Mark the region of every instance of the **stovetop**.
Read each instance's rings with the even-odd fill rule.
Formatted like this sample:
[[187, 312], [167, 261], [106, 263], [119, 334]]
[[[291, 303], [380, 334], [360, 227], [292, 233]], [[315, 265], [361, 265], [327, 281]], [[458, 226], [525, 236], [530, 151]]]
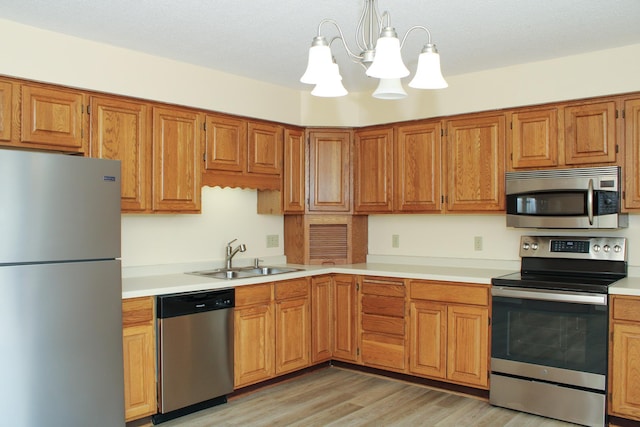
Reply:
[[570, 276], [554, 275], [535, 273], [528, 273], [517, 272], [498, 277], [492, 279], [492, 284], [496, 286], [504, 286], [543, 289], [563, 290], [568, 291], [583, 292], [604, 293], [608, 293], [608, 287], [621, 278], [594, 277], [584, 276]]

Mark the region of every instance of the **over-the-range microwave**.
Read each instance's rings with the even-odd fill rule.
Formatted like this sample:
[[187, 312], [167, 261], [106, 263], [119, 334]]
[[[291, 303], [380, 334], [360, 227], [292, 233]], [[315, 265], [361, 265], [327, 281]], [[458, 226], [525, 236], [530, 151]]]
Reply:
[[628, 226], [628, 215], [621, 213], [621, 184], [620, 167], [602, 167], [512, 172], [506, 172], [506, 216], [507, 226], [522, 228], [585, 229], [614, 229]]

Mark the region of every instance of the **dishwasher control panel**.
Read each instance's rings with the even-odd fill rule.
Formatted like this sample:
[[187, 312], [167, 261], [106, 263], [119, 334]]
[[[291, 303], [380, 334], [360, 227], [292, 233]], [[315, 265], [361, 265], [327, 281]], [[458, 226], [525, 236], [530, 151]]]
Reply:
[[233, 288], [208, 291], [202, 291], [161, 295], [157, 297], [157, 317], [161, 319], [186, 315], [195, 314], [201, 312], [231, 308], [235, 307], [235, 290]]

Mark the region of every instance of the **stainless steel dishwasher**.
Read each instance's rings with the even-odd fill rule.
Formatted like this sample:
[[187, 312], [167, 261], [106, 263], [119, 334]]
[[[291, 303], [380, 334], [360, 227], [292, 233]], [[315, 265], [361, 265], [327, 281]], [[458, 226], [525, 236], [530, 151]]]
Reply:
[[158, 354], [158, 405], [159, 413], [152, 417], [152, 422], [156, 424], [218, 404], [226, 402], [226, 394], [233, 391], [233, 308], [235, 304], [235, 293], [233, 289], [174, 294], [157, 296]]

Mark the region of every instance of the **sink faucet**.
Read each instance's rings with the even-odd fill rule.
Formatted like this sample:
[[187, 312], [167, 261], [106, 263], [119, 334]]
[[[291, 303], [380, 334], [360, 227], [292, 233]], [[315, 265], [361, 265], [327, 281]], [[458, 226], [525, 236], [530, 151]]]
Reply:
[[243, 244], [238, 245], [234, 250], [231, 245], [238, 239], [234, 239], [227, 244], [226, 249], [226, 269], [231, 269], [232, 267], [232, 259], [237, 253], [238, 252], [245, 252], [246, 250], [246, 246], [247, 245]]

